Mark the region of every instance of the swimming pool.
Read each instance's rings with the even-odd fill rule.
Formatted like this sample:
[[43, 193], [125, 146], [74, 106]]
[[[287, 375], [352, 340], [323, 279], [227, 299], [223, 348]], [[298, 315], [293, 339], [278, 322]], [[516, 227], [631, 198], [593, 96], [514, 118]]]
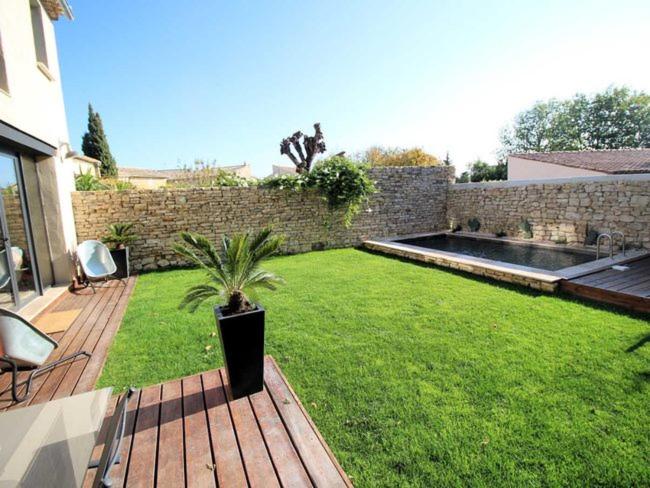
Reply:
[[509, 241], [444, 233], [415, 238], [394, 241], [404, 244], [485, 259], [550, 271], [555, 271], [593, 261], [597, 258], [593, 252], [577, 250], [558, 246], [557, 247], [543, 246], [521, 242], [515, 243]]

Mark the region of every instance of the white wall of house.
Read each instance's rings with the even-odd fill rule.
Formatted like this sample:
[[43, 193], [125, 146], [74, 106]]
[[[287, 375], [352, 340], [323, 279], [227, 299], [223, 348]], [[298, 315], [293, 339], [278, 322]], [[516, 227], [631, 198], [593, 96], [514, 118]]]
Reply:
[[508, 159], [508, 180], [529, 180], [540, 179], [557, 178], [580, 177], [605, 175], [605, 173], [578, 168], [574, 168], [555, 164], [509, 156]]
[[[74, 175], [72, 163], [64, 158], [70, 149], [54, 28], [53, 23], [39, 4], [33, 0], [0, 0], [0, 38], [6, 75], [7, 89], [0, 91], [0, 120], [57, 148], [56, 156], [36, 160], [43, 206], [54, 270], [54, 280], [58, 283], [69, 282], [72, 275], [72, 255], [76, 245], [76, 236], [70, 195], [74, 188]], [[46, 63], [38, 61], [32, 20], [32, 6], [40, 10], [46, 58]]]

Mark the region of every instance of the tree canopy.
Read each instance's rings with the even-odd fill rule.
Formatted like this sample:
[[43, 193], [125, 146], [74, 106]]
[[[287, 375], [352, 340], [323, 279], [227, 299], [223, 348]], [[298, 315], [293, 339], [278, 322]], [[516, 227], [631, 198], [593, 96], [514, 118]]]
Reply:
[[476, 182], [487, 181], [503, 180], [507, 179], [507, 164], [504, 162], [500, 162], [495, 165], [491, 165], [479, 159], [470, 164], [467, 170], [462, 173], [461, 176], [456, 179], [458, 183]]
[[412, 149], [372, 146], [362, 153], [356, 156], [356, 159], [374, 166], [436, 166], [441, 164], [439, 159], [420, 148], [410, 148]]
[[626, 87], [611, 87], [603, 92], [591, 96], [579, 93], [567, 100], [552, 99], [535, 103], [532, 107], [518, 114], [511, 125], [502, 131], [501, 140], [500, 160], [505, 160], [507, 154], [515, 152], [539, 152], [596, 149], [612, 149], [650, 147], [650, 95], [632, 90]]
[[102, 176], [106, 177], [113, 176], [117, 176], [117, 163], [112, 155], [99, 113], [95, 112], [91, 104], [88, 104], [88, 128], [82, 139], [82, 151], [87, 156], [101, 161], [100, 171]]

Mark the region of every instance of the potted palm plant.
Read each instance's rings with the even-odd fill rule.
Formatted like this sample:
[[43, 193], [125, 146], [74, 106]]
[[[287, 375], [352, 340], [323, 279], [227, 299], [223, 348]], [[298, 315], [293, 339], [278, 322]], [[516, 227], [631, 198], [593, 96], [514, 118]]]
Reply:
[[207, 299], [220, 298], [221, 304], [214, 308], [229, 386], [229, 394], [234, 400], [263, 390], [263, 370], [265, 310], [249, 298], [257, 288], [275, 289], [282, 279], [258, 267], [262, 261], [277, 252], [283, 241], [282, 236], [273, 236], [269, 227], [256, 234], [245, 233], [222, 237], [222, 249], [220, 254], [210, 240], [199, 234], [184, 232], [180, 234], [182, 241], [174, 246], [175, 252], [207, 272], [208, 283], [197, 285], [190, 288], [179, 306], [193, 312]]
[[130, 274], [129, 263], [129, 245], [139, 237], [133, 232], [134, 224], [126, 222], [119, 222], [107, 225], [107, 234], [100, 240], [109, 246], [111, 255], [116, 265], [117, 270], [115, 274], [116, 278], [128, 278]]

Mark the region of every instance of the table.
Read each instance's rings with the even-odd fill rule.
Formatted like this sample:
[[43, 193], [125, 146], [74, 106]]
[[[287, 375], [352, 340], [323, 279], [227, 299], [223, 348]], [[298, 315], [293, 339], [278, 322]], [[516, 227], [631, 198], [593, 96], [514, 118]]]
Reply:
[[0, 484], [2, 488], [15, 486], [38, 487], [81, 487], [111, 396], [112, 388], [105, 388], [11, 411], [0, 414]]

